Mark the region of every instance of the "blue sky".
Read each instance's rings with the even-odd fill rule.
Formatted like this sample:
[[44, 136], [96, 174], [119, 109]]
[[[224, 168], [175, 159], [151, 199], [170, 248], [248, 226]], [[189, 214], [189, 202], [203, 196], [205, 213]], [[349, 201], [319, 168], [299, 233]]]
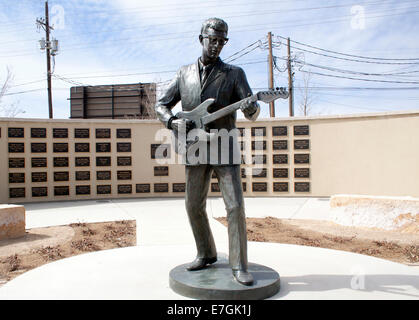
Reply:
[[[194, 62], [202, 52], [198, 37], [202, 21], [213, 16], [223, 18], [229, 25], [229, 41], [221, 54], [221, 59], [243, 67], [254, 92], [268, 88], [267, 50], [265, 44], [268, 32], [272, 32], [275, 45], [274, 52], [278, 68], [275, 72], [275, 86], [289, 86], [284, 59], [287, 53], [286, 41], [282, 37], [290, 37], [292, 49], [295, 92], [295, 115], [301, 114], [299, 106], [303, 96], [304, 78], [310, 71], [309, 91], [311, 115], [416, 110], [419, 100], [419, 71], [419, 1], [405, 0], [394, 1], [388, 0], [342, 0], [338, 1], [318, 0], [222, 0], [196, 1], [157, 0], [152, 2], [143, 0], [50, 0], [50, 23], [56, 27], [51, 36], [60, 41], [60, 52], [55, 58], [53, 85], [54, 118], [69, 119], [70, 109], [69, 97], [71, 86], [147, 82], [158, 82], [160, 90], [180, 66]], [[17, 117], [48, 118], [48, 113], [45, 53], [39, 50], [38, 40], [46, 35], [42, 29], [38, 31], [35, 23], [36, 19], [44, 16], [44, 0], [0, 0], [0, 80], [4, 80], [8, 66], [14, 74], [12, 86], [1, 104], [16, 104], [26, 112]], [[277, 117], [288, 117], [288, 100], [278, 100], [275, 112]], [[269, 117], [268, 105], [262, 104], [262, 117]]]

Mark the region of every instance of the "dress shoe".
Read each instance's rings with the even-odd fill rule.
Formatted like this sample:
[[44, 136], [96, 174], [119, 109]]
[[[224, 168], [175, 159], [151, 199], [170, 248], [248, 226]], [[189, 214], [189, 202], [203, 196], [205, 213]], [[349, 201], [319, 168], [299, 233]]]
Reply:
[[249, 272], [242, 270], [233, 270], [233, 274], [236, 281], [244, 285], [249, 286], [253, 284], [254, 280], [253, 281], [253, 277]]
[[217, 261], [217, 257], [214, 257], [210, 258], [196, 258], [187, 268], [188, 271], [192, 271], [199, 270], [205, 268], [208, 264], [212, 264], [216, 262]]

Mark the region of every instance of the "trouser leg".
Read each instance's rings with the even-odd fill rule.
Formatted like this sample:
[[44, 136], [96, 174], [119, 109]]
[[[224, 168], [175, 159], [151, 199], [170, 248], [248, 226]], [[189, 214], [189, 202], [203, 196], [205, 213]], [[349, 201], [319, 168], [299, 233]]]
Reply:
[[232, 166], [214, 166], [214, 169], [217, 173], [219, 184], [227, 211], [229, 249], [229, 261], [230, 265], [233, 270], [247, 270], [247, 265], [248, 261], [247, 256], [247, 239], [245, 215], [243, 194], [240, 173], [240, 166], [236, 165]]
[[210, 166], [206, 165], [201, 165], [197, 166], [185, 166], [186, 184], [186, 195], [185, 199], [186, 205], [186, 209], [195, 240], [197, 249], [197, 258], [207, 258], [216, 257], [216, 247], [210, 227], [206, 210], [206, 202], [209, 186], [212, 170]]

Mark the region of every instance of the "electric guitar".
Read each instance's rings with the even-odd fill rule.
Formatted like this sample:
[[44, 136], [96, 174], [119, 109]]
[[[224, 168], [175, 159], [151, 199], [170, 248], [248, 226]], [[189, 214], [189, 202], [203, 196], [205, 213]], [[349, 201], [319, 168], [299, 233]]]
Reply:
[[[190, 120], [193, 124], [193, 130], [198, 129], [198, 134], [194, 135], [194, 139], [192, 140], [188, 138], [188, 132], [186, 131], [186, 127], [175, 133], [174, 131], [175, 142], [174, 144], [176, 153], [182, 154], [186, 154], [189, 148], [194, 144], [201, 140], [210, 141], [218, 135], [205, 131], [206, 125], [235, 111], [241, 108], [242, 105], [247, 102], [251, 102], [262, 101], [266, 103], [269, 103], [279, 98], [288, 99], [289, 94], [285, 88], [277, 88], [276, 90], [260, 91], [257, 93], [225, 107], [221, 109], [211, 113], [208, 112], [208, 108], [214, 103], [215, 99], [211, 98], [207, 99], [194, 109], [191, 111], [181, 111], [176, 114], [176, 118]], [[178, 135], [184, 135], [181, 137]]]

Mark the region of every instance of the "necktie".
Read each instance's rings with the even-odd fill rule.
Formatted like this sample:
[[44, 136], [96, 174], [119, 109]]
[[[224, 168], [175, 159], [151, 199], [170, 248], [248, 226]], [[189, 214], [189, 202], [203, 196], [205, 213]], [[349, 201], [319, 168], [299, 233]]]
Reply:
[[201, 80], [202, 78], [201, 82], [202, 86], [204, 84], [209, 74], [210, 70], [209, 66], [203, 66], [202, 75]]

